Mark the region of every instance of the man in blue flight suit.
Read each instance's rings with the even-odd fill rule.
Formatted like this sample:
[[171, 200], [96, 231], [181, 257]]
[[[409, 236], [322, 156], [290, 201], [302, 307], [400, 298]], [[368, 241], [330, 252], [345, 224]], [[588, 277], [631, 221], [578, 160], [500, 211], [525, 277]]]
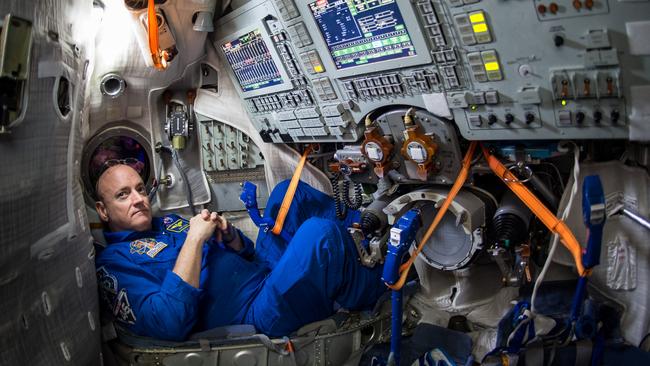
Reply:
[[[334, 303], [351, 310], [371, 307], [386, 288], [380, 280], [381, 268], [370, 269], [360, 265], [353, 241], [344, 228], [358, 216], [357, 212], [350, 213], [344, 222], [337, 221], [333, 201], [330, 197], [300, 182], [283, 228], [294, 238], [288, 243], [270, 233], [260, 232], [256, 245], [219, 215], [206, 209], [188, 221], [174, 214], [153, 219], [144, 183], [138, 173], [127, 164], [115, 164], [101, 173], [96, 186], [98, 214], [108, 229], [105, 233], [108, 246], [97, 254], [96, 262], [98, 278], [104, 302], [116, 319], [136, 334], [169, 340], [185, 340], [190, 333], [230, 324], [253, 324], [259, 332], [272, 336], [288, 335], [304, 324], [333, 315]], [[267, 204], [265, 215], [276, 216], [288, 184], [284, 181], [274, 189]]]

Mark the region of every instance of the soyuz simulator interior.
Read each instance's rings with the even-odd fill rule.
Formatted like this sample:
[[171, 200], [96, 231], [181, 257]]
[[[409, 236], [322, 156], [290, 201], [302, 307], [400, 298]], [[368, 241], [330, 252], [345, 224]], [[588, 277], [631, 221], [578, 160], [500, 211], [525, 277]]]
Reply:
[[[0, 365], [553, 365], [646, 364], [650, 358], [650, 81], [650, 0], [149, 0], [11, 0], [0, 3], [0, 340]], [[269, 338], [247, 325], [229, 327], [179, 343], [136, 336], [101, 314], [94, 247], [103, 243], [102, 225], [94, 209], [93, 183], [106, 159], [136, 159], [144, 178], [156, 214], [175, 213], [189, 218], [202, 207], [221, 212], [253, 239], [275, 219], [258, 216], [275, 185], [294, 176], [333, 197], [340, 217], [348, 210], [361, 210], [361, 220], [348, 228], [362, 266], [382, 266], [388, 292], [372, 311], [346, 312], [303, 327], [285, 338]]]

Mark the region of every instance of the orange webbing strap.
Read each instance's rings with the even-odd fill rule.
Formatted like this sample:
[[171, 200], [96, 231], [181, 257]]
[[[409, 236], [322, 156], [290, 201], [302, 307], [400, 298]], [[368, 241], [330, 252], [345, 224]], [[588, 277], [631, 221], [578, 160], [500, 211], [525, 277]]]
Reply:
[[161, 70], [166, 68], [166, 52], [159, 49], [158, 28], [158, 24], [157, 17], [155, 11], [155, 0], [148, 0], [148, 12], [147, 16], [148, 28], [148, 35], [149, 45], [150, 51], [155, 68]]
[[314, 146], [310, 144], [305, 150], [299, 162], [293, 175], [284, 197], [277, 217], [275, 220], [275, 224], [271, 230], [274, 235], [279, 235], [282, 230], [283, 226], [298, 185], [300, 177], [308, 156], [311, 152]]
[[430, 226], [417, 247], [411, 254], [410, 258], [405, 263], [400, 266], [400, 278], [395, 284], [391, 285], [387, 284], [388, 287], [393, 290], [399, 290], [404, 286], [409, 271], [415, 260], [433, 233], [445, 214], [453, 200], [465, 182], [469, 173], [469, 169], [471, 164], [472, 158], [476, 149], [477, 142], [473, 141], [470, 145], [468, 150], [464, 158], [461, 169], [457, 178]]
[[575, 262], [577, 270], [580, 276], [588, 275], [590, 271], [586, 271], [582, 263], [582, 250], [577, 240], [571, 231], [562, 220], [559, 219], [545, 207], [541, 201], [522, 183], [520, 183], [515, 175], [498, 160], [495, 156], [491, 155], [485, 147], [481, 146], [484, 155], [491, 169], [526, 205], [540, 220], [550, 231], [559, 235], [562, 243], [571, 253]]

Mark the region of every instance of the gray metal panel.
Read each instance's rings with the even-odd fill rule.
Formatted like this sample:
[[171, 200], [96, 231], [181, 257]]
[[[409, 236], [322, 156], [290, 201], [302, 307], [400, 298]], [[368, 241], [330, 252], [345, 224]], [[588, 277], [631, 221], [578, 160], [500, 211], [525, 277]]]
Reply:
[[[494, 140], [592, 138], [628, 138], [633, 86], [646, 86], [650, 84], [650, 54], [631, 55], [626, 23], [649, 20], [650, 2], [595, 1], [593, 8], [576, 10], [570, 0], [558, 1], [559, 11], [553, 16], [548, 9], [543, 16], [536, 8], [544, 1], [479, 1], [472, 4], [453, 6], [451, 2], [440, 0], [397, 0], [402, 13], [418, 18], [407, 24], [409, 33], [427, 41], [416, 43], [418, 54], [432, 55], [432, 62], [416, 62], [420, 67], [398, 61], [389, 61], [337, 71], [305, 1], [294, 2], [300, 14], [290, 19], [276, 19], [285, 30], [303, 23], [313, 43], [309, 44], [289, 38], [287, 42], [296, 54], [311, 50], [318, 52], [325, 68], [323, 73], [309, 74], [300, 61], [298, 66], [309, 79], [308, 90], [318, 90], [319, 80], [327, 78], [338, 98], [327, 101], [316, 97], [315, 105], [335, 104], [345, 100], [351, 101], [347, 110], [352, 123], [360, 123], [366, 114], [385, 106], [399, 104], [444, 111], [449, 107], [462, 135], [469, 140]], [[486, 43], [466, 45], [454, 17], [482, 10], [490, 37]], [[473, 73], [468, 54], [494, 51], [502, 80], [482, 81]], [[256, 101], [249, 99], [247, 106], [257, 130], [283, 130], [277, 113], [291, 108], [257, 110], [251, 105]], [[358, 131], [342, 137], [309, 135], [313, 130], [303, 129], [290, 130], [295, 141], [350, 141], [359, 136]], [[242, 24], [257, 21], [243, 16], [248, 10], [257, 6], [270, 7], [271, 1], [258, 0], [251, 2], [221, 20], [219, 26], [231, 25], [235, 19]], [[568, 95], [561, 99], [561, 75], [566, 75], [570, 82]], [[608, 95], [606, 79], [612, 77], [612, 94]], [[485, 62], [479, 57], [478, 71], [485, 73]], [[388, 77], [398, 78], [396, 83], [377, 83]], [[590, 80], [589, 96], [585, 94], [584, 77]], [[555, 47], [554, 36], [562, 36], [563, 45]], [[498, 101], [490, 101], [489, 92], [497, 92]], [[283, 142], [278, 134], [270, 139], [276, 143]], [[613, 124], [614, 114], [619, 114], [618, 124]], [[431, 102], [440, 95], [444, 101]], [[420, 52], [425, 43], [429, 52]], [[602, 117], [597, 124], [597, 111]]]
[[[100, 364], [100, 341], [98, 307], [93, 248], [90, 240], [78, 176], [81, 145], [82, 108], [85, 103], [84, 65], [87, 51], [83, 43], [77, 43], [78, 54], [71, 47], [76, 41], [68, 26], [70, 8], [75, 7], [79, 14], [90, 10], [90, 4], [82, 1], [64, 3], [47, 1], [7, 1], [0, 4], [0, 14], [8, 11], [34, 22], [34, 38], [29, 84], [29, 99], [24, 120], [12, 129], [11, 134], [0, 139], [0, 157], [3, 175], [0, 181], [0, 319], [0, 365]], [[65, 76], [71, 83], [70, 115], [62, 119], [55, 112], [55, 89], [59, 75]], [[58, 32], [58, 42], [48, 38], [47, 31]]]
[[[556, 1], [560, 9], [555, 16], [548, 11], [542, 15], [536, 7], [546, 2], [538, 1], [515, 1], [505, 2], [482, 1], [478, 3], [449, 9], [452, 16], [484, 9], [494, 42], [479, 45], [461, 46], [465, 67], [469, 68], [466, 53], [491, 49], [496, 50], [503, 75], [503, 81], [478, 82], [472, 77], [468, 91], [499, 91], [502, 102], [496, 105], [479, 105], [475, 111], [467, 108], [454, 109], [454, 116], [462, 134], [468, 139], [535, 139], [568, 138], [627, 138], [630, 88], [635, 85], [648, 85], [650, 81], [650, 55], [634, 56], [630, 54], [626, 26], [627, 22], [650, 19], [650, 3], [610, 1], [596, 1], [593, 9], [574, 9], [572, 1]], [[621, 97], [608, 97], [602, 88], [597, 99], [597, 73], [620, 74]], [[566, 72], [572, 78], [565, 106], [554, 91], [553, 74]], [[618, 55], [617, 65], [590, 65], [589, 55], [595, 51]], [[480, 114], [486, 119], [489, 113], [498, 116], [498, 122], [491, 126], [484, 122], [482, 127], [474, 126], [467, 121], [470, 114]], [[541, 103], [519, 103], [523, 88], [539, 88]], [[526, 126], [523, 118], [526, 111], [533, 111], [542, 122], [531, 127]], [[580, 74], [591, 75], [590, 98], [584, 95], [585, 87]], [[561, 124], [559, 114], [562, 110], [571, 112], [571, 125]], [[611, 123], [610, 114], [615, 109], [621, 114], [618, 126]], [[516, 120], [508, 127], [504, 122], [505, 113], [512, 113]], [[594, 122], [594, 113], [598, 109], [603, 116], [600, 126]], [[582, 124], [577, 123], [576, 116], [580, 111], [586, 115]], [[563, 44], [559, 46], [554, 45], [554, 37], [562, 37]], [[593, 35], [602, 30], [606, 31], [605, 37]], [[609, 42], [599, 42], [603, 38], [607, 38]]]

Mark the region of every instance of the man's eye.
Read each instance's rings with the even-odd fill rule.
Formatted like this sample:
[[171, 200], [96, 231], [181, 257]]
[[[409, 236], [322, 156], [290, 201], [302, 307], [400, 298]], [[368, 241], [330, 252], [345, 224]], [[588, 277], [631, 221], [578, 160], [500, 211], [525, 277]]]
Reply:
[[120, 192], [117, 194], [117, 198], [120, 199], [126, 198], [128, 196], [126, 192]]
[[137, 190], [137, 192], [141, 194], [145, 194], [146, 192], [146, 190], [144, 186], [140, 187]]

